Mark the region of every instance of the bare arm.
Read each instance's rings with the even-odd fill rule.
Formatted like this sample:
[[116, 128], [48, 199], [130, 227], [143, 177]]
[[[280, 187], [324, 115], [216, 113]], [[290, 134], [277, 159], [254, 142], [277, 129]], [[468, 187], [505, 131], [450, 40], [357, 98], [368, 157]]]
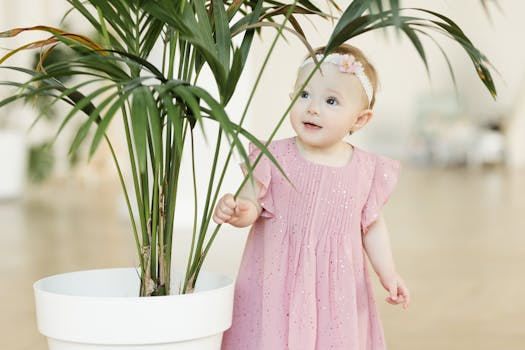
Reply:
[[403, 307], [407, 309], [409, 302], [409, 291], [401, 277], [397, 273], [395, 267], [391, 250], [389, 235], [384, 218], [380, 215], [378, 219], [371, 225], [368, 231], [363, 238], [363, 245], [374, 270], [378, 276], [384, 288], [389, 292], [389, 296], [386, 301], [393, 304], [403, 303]]

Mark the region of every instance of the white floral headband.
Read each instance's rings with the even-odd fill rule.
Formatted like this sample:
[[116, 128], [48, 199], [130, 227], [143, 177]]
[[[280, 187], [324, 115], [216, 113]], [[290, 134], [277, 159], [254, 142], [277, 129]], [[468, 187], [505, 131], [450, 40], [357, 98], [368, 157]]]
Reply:
[[[340, 71], [344, 73], [353, 73], [359, 80], [363, 88], [368, 99], [369, 107], [373, 97], [373, 87], [369, 79], [365, 73], [363, 66], [361, 62], [357, 61], [353, 55], [347, 54], [332, 53], [327, 56], [322, 63], [331, 63], [339, 66]], [[307, 65], [314, 63], [313, 57], [309, 57], [301, 64], [300, 69]], [[317, 54], [316, 57], [317, 61], [321, 61], [325, 55], [321, 54]]]

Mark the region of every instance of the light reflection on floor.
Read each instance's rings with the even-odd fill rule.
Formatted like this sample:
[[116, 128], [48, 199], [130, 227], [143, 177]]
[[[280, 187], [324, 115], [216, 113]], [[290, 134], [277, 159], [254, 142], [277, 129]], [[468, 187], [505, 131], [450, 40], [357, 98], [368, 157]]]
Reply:
[[[525, 282], [522, 276], [525, 256], [525, 172], [514, 172], [497, 169], [471, 170], [464, 169], [442, 170], [425, 170], [405, 168], [398, 188], [384, 212], [391, 232], [393, 249], [398, 268], [411, 287], [413, 303], [407, 312], [383, 303], [384, 294], [377, 283], [376, 294], [382, 316], [389, 349], [409, 350], [522, 349], [525, 342]], [[127, 221], [118, 216], [117, 191], [106, 186], [91, 188], [84, 186], [52, 184], [34, 189], [21, 200], [0, 202], [0, 349], [19, 350], [46, 350], [46, 340], [36, 331], [31, 284], [37, 279], [51, 274], [82, 269], [127, 266], [135, 264], [134, 245]], [[220, 236], [208, 262], [213, 268], [233, 275], [239, 260], [245, 235], [243, 230], [225, 229]]]

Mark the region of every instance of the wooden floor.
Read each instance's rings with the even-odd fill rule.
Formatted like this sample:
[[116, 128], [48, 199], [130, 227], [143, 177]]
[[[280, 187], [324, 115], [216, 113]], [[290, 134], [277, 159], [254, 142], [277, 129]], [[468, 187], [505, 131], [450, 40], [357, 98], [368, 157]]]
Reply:
[[[514, 350], [525, 349], [525, 282], [523, 271], [525, 264], [525, 172], [512, 172], [499, 169], [470, 170], [466, 169], [440, 170], [405, 169], [396, 193], [384, 211], [391, 232], [393, 248], [398, 268], [411, 287], [412, 303], [407, 311], [383, 303], [384, 293], [377, 285], [376, 293], [390, 350], [493, 350], [497, 349]], [[135, 265], [134, 246], [127, 222], [118, 213], [118, 192], [106, 186], [50, 185], [33, 189], [21, 200], [0, 203], [0, 350], [46, 350], [46, 340], [36, 331], [31, 283], [44, 276], [74, 270]], [[239, 261], [246, 231], [229, 229], [223, 231], [208, 262], [215, 269], [234, 274]]]

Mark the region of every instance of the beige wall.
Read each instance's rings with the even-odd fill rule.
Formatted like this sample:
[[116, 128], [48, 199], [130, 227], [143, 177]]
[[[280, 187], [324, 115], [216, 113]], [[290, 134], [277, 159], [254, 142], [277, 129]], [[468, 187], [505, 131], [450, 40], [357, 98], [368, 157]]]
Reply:
[[[43, 25], [65, 28], [60, 24], [64, 14], [71, 6], [64, 0], [0, 0], [0, 31], [16, 28]], [[107, 149], [103, 146], [88, 165], [86, 161], [78, 163], [72, 175], [68, 161], [68, 154], [69, 146], [82, 119], [77, 120], [70, 124], [68, 129], [57, 138], [55, 145], [55, 175], [64, 178], [69, 178], [85, 182], [98, 182], [107, 180], [109, 172], [113, 176], [114, 168]], [[31, 106], [18, 103], [0, 109], [0, 117], [8, 120], [7, 127], [20, 129], [27, 134], [27, 143], [31, 145], [40, 143], [49, 140], [54, 136], [61, 120], [51, 122], [41, 121], [32, 130], [30, 127], [38, 114]], [[0, 48], [6, 48], [13, 49], [34, 40], [41, 40], [49, 37], [46, 33], [39, 31], [29, 31], [20, 34], [14, 38], [0, 40]], [[28, 65], [35, 51], [32, 50], [18, 54], [6, 61], [4, 65]], [[88, 27], [73, 14], [66, 21], [67, 29], [77, 32], [86, 32]], [[0, 80], [12, 79], [16, 73], [2, 69], [0, 73]], [[0, 90], [0, 99], [14, 92], [2, 86]], [[70, 109], [63, 104], [56, 104], [66, 112]], [[0, 53], [6, 53], [3, 49]], [[27, 78], [22, 75], [22, 79]]]
[[[453, 94], [453, 86], [445, 61], [436, 47], [427, 40], [426, 47], [431, 70], [431, 81], [427, 77], [423, 64], [412, 45], [404, 37], [398, 38], [395, 34], [386, 36], [381, 31], [364, 35], [350, 42], [364, 50], [379, 71], [381, 84], [373, 122], [354, 137], [354, 142], [367, 148], [402, 157], [407, 156], [411, 149], [411, 134], [417, 111], [416, 101], [422, 96], [430, 94], [437, 96]], [[491, 5], [491, 20], [486, 16], [478, 0], [462, 1], [442, 1], [424, 2], [427, 8], [440, 11], [456, 21], [479, 48], [486, 54], [496, 67], [500, 74], [495, 76], [499, 97], [495, 103], [479, 81], [469, 59], [457, 44], [452, 44], [445, 40], [439, 40], [448, 53], [454, 67], [462, 106], [465, 112], [475, 117], [491, 114], [510, 115], [524, 86], [525, 70], [525, 46], [521, 44], [522, 22], [521, 14], [525, 11], [525, 2], [506, 0], [499, 1], [503, 13]], [[267, 136], [275, 122], [285, 109], [289, 100], [288, 95], [294, 82], [296, 69], [306, 51], [298, 41], [291, 39], [289, 44], [281, 42], [270, 62], [253, 107], [256, 129], [263, 138]], [[312, 45], [319, 46], [326, 42], [332, 27], [328, 21], [316, 21], [317, 31], [304, 22]], [[274, 35], [274, 30], [265, 30], [262, 42], [253, 53], [254, 66], [259, 68]], [[278, 136], [290, 136], [292, 132], [287, 122]], [[421, 5], [421, 1], [402, 1], [405, 7]], [[523, 146], [518, 150], [513, 142], [511, 153], [519, 153]], [[512, 118], [524, 119], [525, 112]], [[521, 135], [525, 132], [521, 122]]]
[[[525, 9], [525, 2], [510, 0], [499, 0], [502, 11], [492, 6], [491, 19], [487, 18], [478, 0], [457, 1], [431, 1], [427, 8], [443, 12], [456, 21], [497, 67], [500, 74], [495, 76], [499, 94], [498, 100], [494, 102], [477, 78], [469, 60], [457, 45], [441, 40], [454, 66], [463, 109], [466, 113], [475, 117], [492, 114], [502, 114], [510, 117], [512, 129], [508, 136], [510, 158], [514, 164], [525, 164], [525, 152], [521, 152], [524, 146], [519, 136], [525, 132], [523, 108], [518, 108], [517, 103], [525, 88], [525, 47], [520, 43], [521, 21], [520, 15]], [[381, 84], [373, 122], [366, 129], [354, 136], [354, 143], [373, 150], [403, 158], [410, 154], [412, 145], [411, 136], [417, 112], [417, 101], [421, 96], [430, 95], [440, 96], [453, 93], [453, 87], [446, 64], [439, 51], [428, 40], [426, 44], [430, 64], [432, 80], [428, 79], [423, 65], [412, 46], [404, 37], [376, 32], [357, 37], [352, 43], [362, 48], [379, 70]], [[289, 93], [294, 81], [296, 69], [306, 51], [296, 39], [290, 37], [288, 43], [281, 41], [267, 68], [251, 108], [251, 124], [246, 124], [259, 137], [265, 139], [287, 106]], [[36, 1], [30, 0], [0, 0], [1, 27], [25, 26], [41, 23], [57, 25], [67, 5], [65, 1], [59, 0]], [[255, 48], [250, 56], [253, 76], [246, 77], [247, 81], [253, 81], [275, 33], [274, 29], [264, 28], [261, 41], [256, 39]], [[302, 21], [313, 46], [325, 44], [332, 26], [330, 22], [316, 20], [315, 29], [306, 21]], [[231, 105], [233, 115], [239, 113], [247, 95], [247, 84], [239, 93], [237, 99]], [[277, 137], [291, 136], [291, 129], [286, 120]], [[420, 5], [421, 1], [403, 1], [406, 7]], [[39, 134], [36, 130], [31, 132], [34, 137]]]

